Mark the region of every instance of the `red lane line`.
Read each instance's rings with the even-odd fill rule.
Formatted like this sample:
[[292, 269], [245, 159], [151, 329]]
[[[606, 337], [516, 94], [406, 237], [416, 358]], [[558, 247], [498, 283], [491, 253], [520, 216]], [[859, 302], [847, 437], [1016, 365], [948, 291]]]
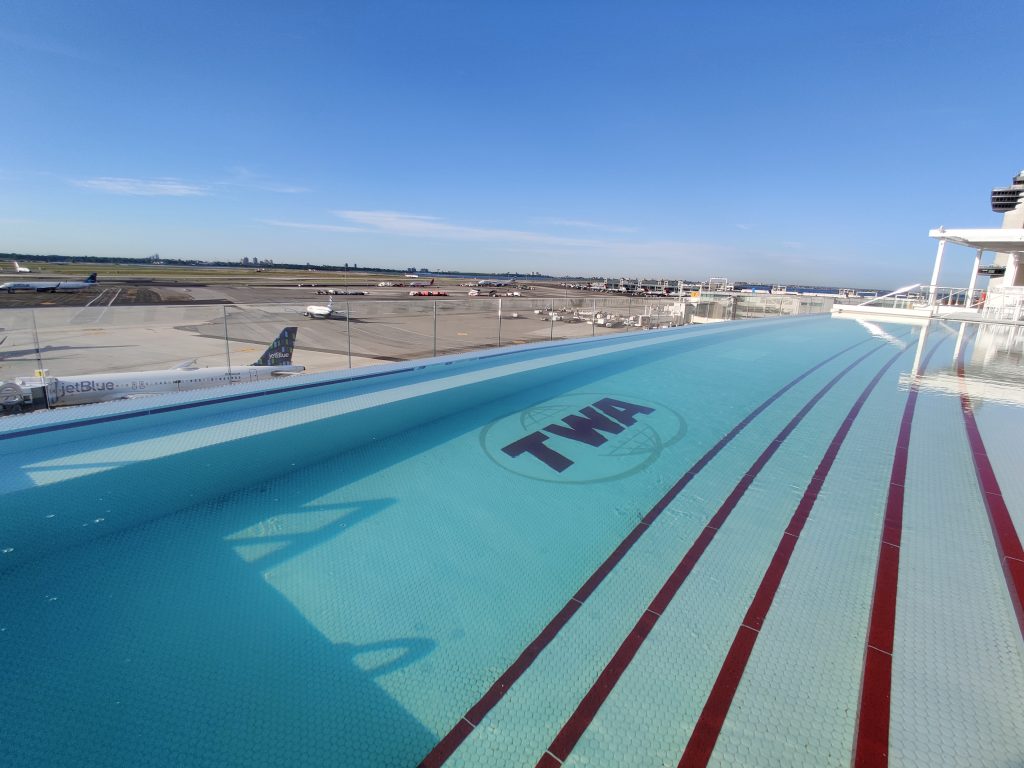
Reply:
[[1024, 548], [1006, 504], [985, 447], [975, 416], [972, 402], [967, 391], [964, 363], [965, 344], [960, 351], [957, 370], [961, 383], [961, 398], [962, 412], [978, 481], [988, 514], [997, 552], [1003, 568], [1005, 578], [1020, 630], [1024, 635]]
[[757, 475], [799, 423], [836, 383], [861, 362], [879, 350], [882, 346], [874, 348], [851, 363], [828, 382], [813, 396], [767, 446], [702, 531], [638, 621], [548, 748], [548, 752], [563, 762], [568, 757], [627, 668], [654, 625], [668, 606], [720, 528]]
[[[879, 549], [879, 553], [865, 653], [865, 658], [855, 736], [854, 767], [887, 766], [890, 719], [890, 699], [893, 644], [894, 639], [904, 492], [910, 435], [918, 393], [917, 382], [911, 382], [901, 421], [893, 463]], [[936, 344], [923, 358], [921, 370], [926, 370], [929, 362], [940, 344]]]
[[437, 768], [445, 763], [486, 715], [504, 696], [581, 606], [671, 502], [707, 464], [751, 422], [788, 391], [816, 371], [842, 355], [871, 340], [862, 340], [839, 351], [806, 370], [779, 389], [738, 423], [687, 470], [642, 519], [541, 632], [467, 713], [435, 746], [421, 762], [420, 768]]
[[883, 376], [906, 350], [902, 350], [890, 358], [864, 389], [835, 434], [808, 485], [782, 537], [735, 637], [721, 669], [678, 764], [680, 768], [692, 766], [707, 766], [764, 621], [772, 605], [800, 535], [828, 475], [849, 432], [868, 398]]

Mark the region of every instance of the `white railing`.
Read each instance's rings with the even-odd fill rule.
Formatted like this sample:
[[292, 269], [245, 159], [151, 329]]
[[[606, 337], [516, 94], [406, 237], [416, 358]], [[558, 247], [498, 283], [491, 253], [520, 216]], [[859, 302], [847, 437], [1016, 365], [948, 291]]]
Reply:
[[870, 305], [894, 307], [895, 308], [907, 308], [910, 302], [916, 302], [918, 299], [916, 295], [911, 292], [920, 287], [920, 283], [914, 284], [902, 287], [883, 295], [870, 298], [866, 301], [860, 303], [858, 306], [866, 306]]
[[980, 289], [971, 289], [956, 287], [929, 286], [929, 306], [959, 307], [971, 309], [980, 307], [984, 301], [987, 291]]
[[994, 288], [988, 291], [982, 306], [982, 318], [995, 321], [1012, 321], [1017, 322], [1024, 321], [1024, 286], [1012, 286], [1000, 288]]
[[[983, 289], [970, 290], [962, 287], [938, 286], [914, 284], [899, 288], [881, 296], [875, 297], [859, 304], [858, 306], [872, 306], [899, 309], [958, 308], [965, 309], [978, 309], [984, 304], [986, 293]], [[923, 293], [916, 289], [925, 289]]]

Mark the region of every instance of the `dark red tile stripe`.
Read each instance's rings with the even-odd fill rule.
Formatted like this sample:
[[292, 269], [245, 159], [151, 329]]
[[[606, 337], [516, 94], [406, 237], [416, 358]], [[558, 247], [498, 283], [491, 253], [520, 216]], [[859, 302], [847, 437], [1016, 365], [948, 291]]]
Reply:
[[[854, 765], [858, 768], [885, 768], [888, 764], [888, 740], [890, 720], [890, 705], [892, 666], [892, 655], [868, 645], [865, 654], [865, 672], [862, 680], [861, 693], [861, 708], [859, 713], [855, 747], [855, 758]], [[863, 702], [870, 702], [870, 706], [865, 707]]]
[[768, 445], [745, 474], [694, 542], [629, 634], [548, 748], [548, 752], [563, 761], [568, 757], [619, 680], [652, 628], [669, 604], [736, 505], [756, 476], [812, 408], [851, 370], [882, 347], [878, 346], [856, 359], [837, 374], [814, 395], [808, 401]]
[[868, 398], [883, 376], [906, 350], [892, 356], [867, 385], [853, 405], [834, 436], [807, 486], [759, 586], [737, 633], [679, 762], [679, 767], [706, 766], [709, 761], [760, 631], [776, 595], [800, 535], [827, 477], [852, 426]]
[[[891, 474], [880, 545], [868, 632], [855, 738], [854, 767], [887, 766], [890, 719], [890, 700], [893, 642], [895, 629], [896, 607], [905, 479], [911, 430], [918, 393], [917, 383], [911, 383], [901, 420]], [[921, 366], [923, 372], [940, 344], [936, 344], [924, 356]]]
[[962, 345], [957, 364], [958, 375], [961, 381], [961, 408], [978, 481], [987, 511], [995, 542], [1020, 630], [1024, 635], [1024, 549], [1004, 499], [976, 420], [973, 405], [967, 390], [964, 363], [966, 345]]
[[756, 418], [787, 392], [810, 375], [844, 354], [872, 340], [864, 339], [833, 354], [803, 372], [779, 389], [739, 422], [688, 469], [651, 509], [530, 644], [471, 709], [435, 746], [421, 762], [421, 768], [435, 768], [444, 764], [492, 708], [498, 703], [556, 635], [664, 510], [713, 458]]

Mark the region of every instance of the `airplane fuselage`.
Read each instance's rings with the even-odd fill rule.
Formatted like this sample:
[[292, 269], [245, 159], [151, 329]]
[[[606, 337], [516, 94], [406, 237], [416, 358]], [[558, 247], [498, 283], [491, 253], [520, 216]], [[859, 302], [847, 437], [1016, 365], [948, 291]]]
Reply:
[[0, 289], [12, 293], [20, 290], [25, 291], [45, 292], [72, 291], [88, 288], [96, 285], [95, 274], [85, 281], [27, 281], [23, 282], [11, 281], [0, 284]]
[[[51, 405], [76, 405], [128, 398], [147, 395], [200, 389], [223, 386], [229, 384], [270, 380], [276, 374], [298, 373], [304, 370], [304, 366], [288, 365], [274, 366], [252, 366], [212, 367], [189, 370], [168, 370], [57, 377], [47, 380], [47, 395]], [[23, 379], [18, 383], [29, 384], [34, 383], [31, 379]]]
[[344, 314], [341, 312], [335, 312], [332, 305], [325, 306], [319, 305], [308, 305], [303, 315], [315, 319], [344, 319]]

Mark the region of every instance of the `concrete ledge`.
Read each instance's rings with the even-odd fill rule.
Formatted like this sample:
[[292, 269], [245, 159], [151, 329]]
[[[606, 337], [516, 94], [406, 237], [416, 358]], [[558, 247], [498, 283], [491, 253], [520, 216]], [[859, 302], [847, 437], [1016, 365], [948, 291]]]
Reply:
[[831, 311], [832, 315], [842, 315], [842, 314], [891, 318], [914, 318], [926, 320], [934, 316], [933, 308], [902, 308], [876, 307], [869, 305], [834, 305]]

